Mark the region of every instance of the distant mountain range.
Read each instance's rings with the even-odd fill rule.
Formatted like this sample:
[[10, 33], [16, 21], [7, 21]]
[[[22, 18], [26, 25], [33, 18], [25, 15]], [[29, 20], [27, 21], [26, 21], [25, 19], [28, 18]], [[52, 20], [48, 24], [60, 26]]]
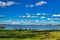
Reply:
[[[46, 24], [48, 25], [27, 25], [30, 26], [60, 26], [60, 24], [54, 24], [56, 25], [50, 24]], [[17, 25], [15, 26], [19, 25], [17, 26], [23, 26], [24, 24], [23, 25], [17, 24], [0, 24], [1, 25]]]

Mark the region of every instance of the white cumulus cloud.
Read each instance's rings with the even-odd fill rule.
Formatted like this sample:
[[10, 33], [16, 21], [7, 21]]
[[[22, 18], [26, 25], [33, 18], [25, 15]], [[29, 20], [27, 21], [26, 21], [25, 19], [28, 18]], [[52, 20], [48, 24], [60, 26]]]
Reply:
[[60, 20], [59, 18], [47, 18], [47, 20]]
[[39, 13], [35, 14], [38, 15], [42, 15]]
[[53, 17], [60, 17], [60, 14], [53, 14]]
[[12, 1], [7, 1], [9, 2], [5, 3], [7, 7], [8, 6], [15, 4], [16, 3]]
[[16, 2], [12, 1], [4, 2], [0, 1], [0, 6], [3, 7], [10, 6], [14, 4], [18, 4]]
[[32, 4], [28, 5], [26, 5], [26, 7], [30, 7], [31, 8], [35, 6]]
[[26, 13], [26, 18], [31, 18], [31, 15], [28, 13]]
[[26, 5], [26, 7], [30, 7], [31, 8], [37, 6], [41, 6], [47, 4], [47, 2], [45, 1], [40, 1], [34, 4], [30, 4]]
[[45, 1], [40, 1], [36, 3], [35, 6], [41, 6], [45, 4], [47, 4], [47, 2]]
[[46, 17], [42, 16], [41, 19], [42, 17], [42, 19]]

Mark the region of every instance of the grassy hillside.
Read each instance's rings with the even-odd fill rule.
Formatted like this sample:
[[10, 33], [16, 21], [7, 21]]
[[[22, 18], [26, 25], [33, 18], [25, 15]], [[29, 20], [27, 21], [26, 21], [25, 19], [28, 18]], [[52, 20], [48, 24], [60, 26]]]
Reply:
[[0, 40], [60, 40], [60, 31], [58, 30], [44, 30], [40, 31], [32, 30], [0, 30]]

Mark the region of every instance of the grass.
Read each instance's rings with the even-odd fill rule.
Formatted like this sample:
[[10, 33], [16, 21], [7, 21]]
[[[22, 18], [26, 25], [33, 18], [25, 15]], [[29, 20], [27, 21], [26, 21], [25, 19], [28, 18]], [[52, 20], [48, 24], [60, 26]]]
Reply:
[[0, 30], [0, 40], [60, 40], [60, 30]]

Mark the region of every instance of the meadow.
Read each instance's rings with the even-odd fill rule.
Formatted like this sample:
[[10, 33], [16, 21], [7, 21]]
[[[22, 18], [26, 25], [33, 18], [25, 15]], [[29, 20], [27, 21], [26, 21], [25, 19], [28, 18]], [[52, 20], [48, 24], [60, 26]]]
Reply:
[[0, 40], [60, 40], [60, 30], [0, 30]]

